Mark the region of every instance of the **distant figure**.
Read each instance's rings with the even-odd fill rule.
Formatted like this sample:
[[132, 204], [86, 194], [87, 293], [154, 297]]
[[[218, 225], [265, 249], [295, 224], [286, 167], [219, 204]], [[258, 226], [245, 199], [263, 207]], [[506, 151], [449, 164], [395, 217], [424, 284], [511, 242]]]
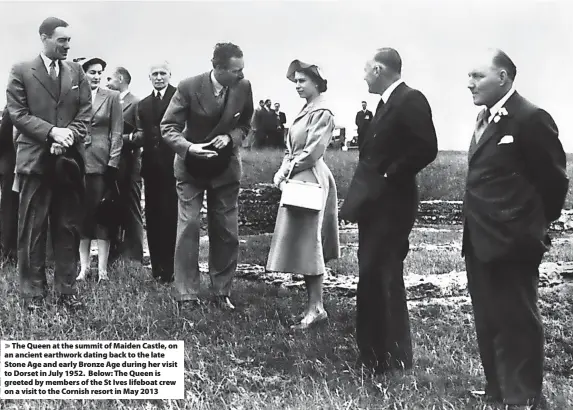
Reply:
[[327, 82], [316, 65], [304, 63], [295, 59], [288, 67], [287, 78], [295, 83], [297, 92], [306, 102], [301, 111], [295, 118], [287, 138], [287, 152], [280, 168], [272, 180], [282, 190], [284, 182], [288, 179], [309, 181], [320, 184], [323, 192], [323, 208], [318, 212], [310, 210], [279, 207], [266, 268], [267, 270], [300, 274], [304, 275], [308, 296], [308, 303], [298, 322], [292, 329], [304, 330], [326, 319], [327, 313], [323, 305], [322, 290], [323, 278], [326, 271], [325, 262], [339, 257], [340, 252], [339, 247], [336, 185], [333, 175], [324, 161], [323, 157], [335, 127], [333, 115], [322, 95], [327, 89]]
[[137, 106], [139, 99], [130, 92], [131, 75], [125, 67], [118, 67], [113, 70], [108, 78], [108, 88], [120, 92], [120, 102], [122, 106], [124, 124], [123, 129], [123, 144], [117, 180], [119, 186], [121, 207], [124, 211], [122, 222], [123, 239], [116, 243], [112, 243], [110, 258], [114, 259], [121, 257], [141, 264], [143, 260], [143, 235], [143, 212], [141, 204], [142, 185], [141, 178], [141, 148], [132, 143], [137, 130]]
[[394, 369], [408, 369], [412, 367], [413, 357], [409, 319], [403, 275], [403, 263], [409, 251], [409, 236], [414, 223], [418, 207], [418, 193], [416, 175], [437, 157], [437, 140], [430, 107], [423, 93], [407, 86], [401, 78], [402, 61], [398, 52], [390, 47], [377, 50], [365, 66], [365, 80], [371, 93], [382, 95], [375, 116], [360, 146], [358, 164], [340, 213], [342, 219], [358, 222], [359, 236], [359, 280], [357, 292], [357, 342], [363, 364], [379, 373]]
[[251, 149], [259, 146], [258, 141], [260, 137], [258, 133], [262, 126], [261, 121], [261, 111], [264, 106], [264, 100], [260, 100], [258, 105], [255, 109], [251, 121], [251, 127], [247, 135], [243, 144], [243, 148]]
[[84, 141], [85, 149], [85, 174], [86, 195], [83, 224], [80, 232], [81, 238], [79, 246], [80, 262], [80, 272], [75, 280], [84, 280], [90, 269], [90, 252], [92, 240], [97, 240], [98, 252], [98, 281], [109, 279], [107, 269], [111, 238], [118, 228], [115, 224], [105, 224], [96, 217], [98, 207], [103, 198], [110, 193], [117, 195], [117, 176], [123, 142], [122, 137], [123, 120], [119, 92], [100, 87], [102, 74], [106, 67], [106, 62], [100, 58], [95, 57], [82, 61], [82, 66], [91, 89], [92, 110], [91, 117], [91, 125]]
[[231, 289], [237, 266], [239, 250], [238, 225], [238, 201], [241, 173], [240, 146], [243, 138], [248, 132], [253, 111], [251, 83], [243, 76], [244, 61], [242, 49], [231, 43], [220, 43], [215, 46], [212, 61], [213, 70], [182, 80], [179, 84], [161, 124], [164, 141], [177, 153], [175, 160], [175, 175], [177, 179], [177, 194], [179, 198], [174, 293], [179, 306], [184, 310], [196, 308], [200, 303], [198, 296], [200, 287], [199, 254], [200, 217], [205, 191], [207, 194], [207, 210], [209, 241], [209, 273], [216, 304], [223, 310], [235, 310], [234, 306], [230, 299]]
[[2, 259], [15, 263], [17, 259], [18, 213], [18, 205], [19, 197], [18, 193], [13, 191], [14, 176], [16, 157], [16, 152], [14, 144], [14, 139], [16, 131], [10, 118], [7, 107], [3, 110], [0, 126], [0, 185], [1, 189], [0, 202], [0, 255]]
[[530, 102], [517, 93], [514, 86], [517, 69], [510, 57], [501, 50], [492, 50], [480, 57], [469, 73], [469, 87], [475, 105], [485, 106], [478, 116], [468, 155], [468, 169], [464, 207], [463, 252], [465, 256], [469, 290], [472, 300], [479, 349], [486, 380], [485, 393], [489, 400], [505, 405], [528, 406], [537, 407], [542, 400], [544, 345], [543, 325], [537, 304], [538, 296], [539, 265], [550, 244], [547, 232], [550, 222], [559, 218], [567, 192], [566, 156], [558, 136], [558, 129], [550, 114]]
[[173, 281], [175, 245], [177, 233], [177, 216], [178, 208], [176, 186], [173, 164], [175, 153], [171, 147], [163, 140], [160, 128], [160, 123], [175, 92], [176, 88], [170, 84], [171, 70], [168, 62], [157, 62], [150, 67], [149, 76], [153, 89], [150, 95], [141, 100], [137, 106], [137, 130], [133, 137], [133, 144], [143, 147], [141, 174], [144, 181], [146, 229], [152, 269], [152, 276], [161, 283], [165, 284]]
[[85, 160], [84, 142], [91, 120], [91, 91], [80, 64], [65, 61], [70, 47], [70, 33], [67, 22], [50, 16], [42, 22], [39, 29], [43, 50], [34, 60], [16, 64], [11, 69], [7, 89], [7, 107], [14, 126], [18, 129], [16, 164], [17, 175], [14, 186], [20, 193], [18, 225], [18, 266], [21, 294], [28, 309], [32, 311], [45, 308], [44, 299], [47, 293], [47, 281], [45, 272], [47, 231], [49, 222], [55, 257], [54, 284], [58, 303], [67, 308], [76, 309], [83, 306], [76, 296], [75, 284], [78, 257], [79, 231], [83, 207]]
[[358, 111], [356, 115], [355, 122], [357, 129], [357, 145], [360, 147], [363, 140], [366, 132], [372, 120], [373, 116], [371, 111], [367, 110], [367, 102], [362, 100], [362, 110]]
[[285, 141], [285, 132], [286, 116], [284, 112], [280, 111], [280, 103], [274, 103], [274, 111], [276, 118], [276, 129], [273, 136], [272, 140], [275, 147], [284, 147]]

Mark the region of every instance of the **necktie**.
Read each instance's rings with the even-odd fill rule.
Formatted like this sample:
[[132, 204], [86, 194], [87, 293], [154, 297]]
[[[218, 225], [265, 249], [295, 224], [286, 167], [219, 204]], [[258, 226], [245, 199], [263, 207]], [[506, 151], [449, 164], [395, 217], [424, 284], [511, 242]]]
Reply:
[[49, 73], [50, 77], [55, 81], [56, 81], [58, 76], [57, 75], [56, 68], [56, 64], [55, 60], [52, 60], [50, 64], [50, 68]]
[[158, 102], [161, 101], [162, 97], [161, 99], [161, 93], [158, 91], [156, 94], [156, 99]]
[[488, 121], [490, 114], [490, 110], [486, 109], [478, 120], [476, 124], [476, 127], [474, 133], [474, 137], [476, 144], [478, 143], [484, 132], [489, 122]]

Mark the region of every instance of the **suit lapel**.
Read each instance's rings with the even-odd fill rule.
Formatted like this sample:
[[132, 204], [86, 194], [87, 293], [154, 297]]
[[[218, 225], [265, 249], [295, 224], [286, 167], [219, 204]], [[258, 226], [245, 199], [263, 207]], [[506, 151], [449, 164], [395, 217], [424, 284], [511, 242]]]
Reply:
[[[501, 121], [506, 121], [513, 116], [514, 107], [514, 103], [518, 95], [516, 91], [507, 101], [502, 107], [505, 107], [508, 113], [506, 116], [501, 117], [499, 122], [497, 124], [493, 119], [487, 126], [477, 144], [475, 143], [475, 139], [472, 134], [472, 139], [468, 156], [468, 162], [473, 158], [478, 151], [484, 146], [486, 142], [494, 136], [499, 128]], [[486, 111], [482, 111], [482, 115], [484, 115]]]
[[378, 128], [378, 123], [382, 121], [392, 110], [396, 104], [399, 92], [400, 94], [406, 85], [402, 83], [393, 91], [388, 100], [381, 108], [377, 110], [368, 128], [364, 141], [362, 145], [363, 147], [373, 141], [376, 136], [376, 132], [375, 132]]
[[54, 100], [57, 100], [55, 91], [53, 87], [53, 80], [49, 75], [47, 71], [41, 56], [38, 56], [34, 64], [31, 68], [33, 75], [46, 90], [50, 94]]
[[70, 91], [72, 84], [72, 74], [71, 70], [66, 62], [63, 61], [61, 62], [60, 73], [61, 84], [60, 89], [60, 100], [63, 100], [64, 96]]
[[100, 109], [107, 98], [108, 94], [102, 90], [103, 89], [98, 88], [94, 101], [92, 109], [92, 116], [93, 118]]
[[200, 89], [196, 93], [197, 100], [202, 108], [205, 114], [209, 114], [216, 110], [217, 106], [217, 102], [211, 85], [210, 78], [210, 72], [203, 74]]
[[161, 116], [162, 118], [168, 106], [175, 91], [175, 87], [168, 85], [166, 91], [163, 96], [160, 103], [159, 110]]
[[[209, 134], [207, 140], [219, 134], [221, 130], [227, 128], [228, 124], [232, 121], [236, 113], [238, 112], [242, 102], [242, 94], [240, 91], [240, 85], [238, 84], [233, 87], [230, 87], [227, 91], [226, 101], [224, 109], [221, 117], [219, 122]], [[210, 94], [214, 96], [212, 91]]]

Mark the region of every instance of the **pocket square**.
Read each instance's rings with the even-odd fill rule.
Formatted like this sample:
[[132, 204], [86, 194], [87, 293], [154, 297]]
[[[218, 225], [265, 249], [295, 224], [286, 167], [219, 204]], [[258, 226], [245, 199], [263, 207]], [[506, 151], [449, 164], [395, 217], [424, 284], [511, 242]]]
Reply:
[[234, 116], [234, 117], [238, 117], [240, 114], [240, 112], [237, 112]]
[[78, 88], [80, 86], [76, 85], [71, 88], [73, 90]]
[[504, 135], [500, 141], [499, 141], [498, 145], [505, 144], [513, 143], [514, 141], [514, 139], [512, 135]]

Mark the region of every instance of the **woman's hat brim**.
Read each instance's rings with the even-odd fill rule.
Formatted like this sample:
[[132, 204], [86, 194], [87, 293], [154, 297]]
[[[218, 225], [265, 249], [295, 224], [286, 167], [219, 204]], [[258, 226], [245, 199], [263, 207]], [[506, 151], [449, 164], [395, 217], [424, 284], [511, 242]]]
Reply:
[[316, 76], [325, 81], [325, 79], [317, 65], [305, 63], [295, 58], [290, 64], [287, 70], [286, 78], [293, 82], [295, 81], [295, 74], [297, 71], [308, 70], [312, 71]]
[[80, 62], [83, 70], [86, 71], [89, 66], [95, 64], [101, 64], [104, 71], [106, 69], [107, 63], [102, 59], [98, 57], [92, 57]]

